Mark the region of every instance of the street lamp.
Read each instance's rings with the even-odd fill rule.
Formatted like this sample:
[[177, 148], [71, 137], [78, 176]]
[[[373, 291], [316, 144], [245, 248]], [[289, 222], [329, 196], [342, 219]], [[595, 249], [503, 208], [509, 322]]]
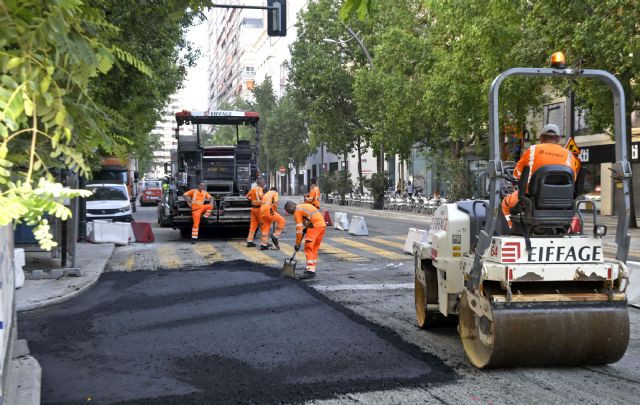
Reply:
[[[328, 38], [324, 38], [322, 42], [328, 43], [335, 44], [343, 46], [349, 41], [353, 39], [357, 42], [364, 54], [367, 60], [370, 70], [374, 70], [374, 65], [371, 57], [368, 50], [365, 45], [361, 38], [355, 33], [349, 25], [345, 25], [346, 30], [350, 34], [352, 38], [348, 40], [336, 40]], [[381, 138], [380, 153], [380, 162], [379, 169], [380, 173], [384, 173], [384, 146], [383, 141]]]

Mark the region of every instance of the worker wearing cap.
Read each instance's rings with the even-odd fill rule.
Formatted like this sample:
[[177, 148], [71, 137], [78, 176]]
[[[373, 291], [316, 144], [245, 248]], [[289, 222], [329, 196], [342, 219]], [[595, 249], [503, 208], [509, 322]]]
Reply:
[[306, 258], [306, 270], [299, 278], [306, 279], [315, 277], [319, 249], [326, 229], [326, 224], [323, 215], [315, 206], [308, 203], [296, 204], [290, 201], [285, 204], [285, 211], [290, 214], [293, 214], [296, 225], [296, 241], [295, 250], [299, 251], [304, 235], [305, 245], [304, 251]]
[[320, 196], [321, 198], [320, 190], [317, 184], [317, 179], [315, 178], [310, 179], [311, 185], [310, 192], [306, 195], [305, 196], [305, 203], [308, 203], [316, 207], [316, 208], [320, 208]]
[[[571, 151], [559, 145], [560, 137], [560, 132], [558, 126], [554, 124], [547, 124], [543, 128], [539, 136], [540, 144], [530, 146], [521, 157], [516, 166], [513, 173], [515, 179], [519, 180], [525, 168], [529, 166], [529, 178], [527, 181], [527, 187], [533, 173], [541, 167], [547, 165], [563, 165], [571, 168], [574, 172], [574, 181], [576, 180], [580, 167], [580, 161], [575, 157]], [[502, 204], [502, 212], [511, 228], [512, 224], [510, 218], [512, 209], [518, 204], [518, 191], [514, 191], [503, 199]]]
[[183, 194], [188, 206], [191, 208], [193, 221], [192, 234], [192, 243], [196, 243], [198, 238], [200, 221], [202, 216], [209, 217], [212, 211], [215, 207], [215, 202], [210, 194], [206, 190], [206, 184], [203, 180], [199, 185], [197, 189], [191, 189]]
[[264, 196], [264, 187], [265, 183], [264, 178], [258, 176], [256, 183], [248, 193], [246, 197], [250, 200], [251, 206], [251, 218], [249, 232], [247, 239], [247, 247], [255, 247], [254, 238], [261, 221], [260, 216], [261, 212], [260, 208], [262, 204], [262, 200]]
[[285, 227], [286, 223], [285, 219], [277, 212], [278, 198], [277, 187], [273, 187], [263, 196], [260, 210], [261, 232], [261, 243], [260, 250], [267, 250], [269, 247], [268, 236], [271, 225], [275, 220], [276, 224], [276, 229], [272, 236], [272, 240], [275, 247], [279, 249], [278, 239]]

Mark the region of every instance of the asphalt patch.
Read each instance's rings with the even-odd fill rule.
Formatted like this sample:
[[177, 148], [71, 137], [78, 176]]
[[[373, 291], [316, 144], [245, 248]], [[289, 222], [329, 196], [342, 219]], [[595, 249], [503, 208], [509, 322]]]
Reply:
[[242, 403], [298, 403], [309, 400], [332, 398], [345, 393], [412, 387], [426, 387], [456, 380], [456, 374], [438, 359], [405, 342], [393, 331], [379, 326], [328, 299], [300, 281], [278, 278], [279, 269], [269, 268], [242, 261], [215, 264], [203, 270], [105, 273], [89, 292], [56, 307], [19, 315], [20, 334], [29, 341], [32, 353], [43, 367], [42, 398], [44, 403], [125, 403], [129, 404]]

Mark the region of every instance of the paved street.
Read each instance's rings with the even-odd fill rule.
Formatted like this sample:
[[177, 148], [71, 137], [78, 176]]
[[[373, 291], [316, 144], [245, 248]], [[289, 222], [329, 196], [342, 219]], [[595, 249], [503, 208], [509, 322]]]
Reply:
[[[413, 295], [413, 259], [401, 251], [408, 227], [423, 227], [427, 220], [415, 215], [365, 211], [369, 237], [353, 237], [344, 232], [328, 229], [319, 259], [318, 276], [308, 283], [276, 277], [285, 257], [292, 253], [294, 233], [291, 216], [281, 243], [283, 250], [262, 252], [244, 247], [245, 232], [211, 236], [195, 245], [181, 240], [178, 231], [155, 226], [155, 207], [142, 207], [136, 214], [138, 220], [154, 222], [155, 244], [135, 244], [117, 248], [104, 275], [92, 290], [62, 305], [19, 315], [20, 330], [43, 367], [43, 401], [49, 403], [118, 403], [274, 403], [528, 403], [632, 403], [640, 394], [640, 311], [630, 308], [632, 341], [623, 360], [611, 366], [545, 369], [476, 370], [467, 362], [454, 325], [423, 332], [415, 325]], [[305, 262], [300, 254], [299, 267]], [[348, 207], [349, 212], [363, 211]]]

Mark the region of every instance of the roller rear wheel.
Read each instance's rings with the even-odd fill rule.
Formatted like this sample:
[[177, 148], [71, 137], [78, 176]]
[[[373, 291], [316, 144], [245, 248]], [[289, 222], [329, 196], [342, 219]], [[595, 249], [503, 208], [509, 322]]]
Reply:
[[446, 317], [442, 315], [437, 307], [438, 303], [437, 276], [435, 268], [416, 257], [416, 266], [422, 266], [425, 272], [426, 286], [419, 282], [417, 271], [414, 277], [414, 293], [416, 313], [416, 320], [419, 327], [425, 329], [442, 324]]

